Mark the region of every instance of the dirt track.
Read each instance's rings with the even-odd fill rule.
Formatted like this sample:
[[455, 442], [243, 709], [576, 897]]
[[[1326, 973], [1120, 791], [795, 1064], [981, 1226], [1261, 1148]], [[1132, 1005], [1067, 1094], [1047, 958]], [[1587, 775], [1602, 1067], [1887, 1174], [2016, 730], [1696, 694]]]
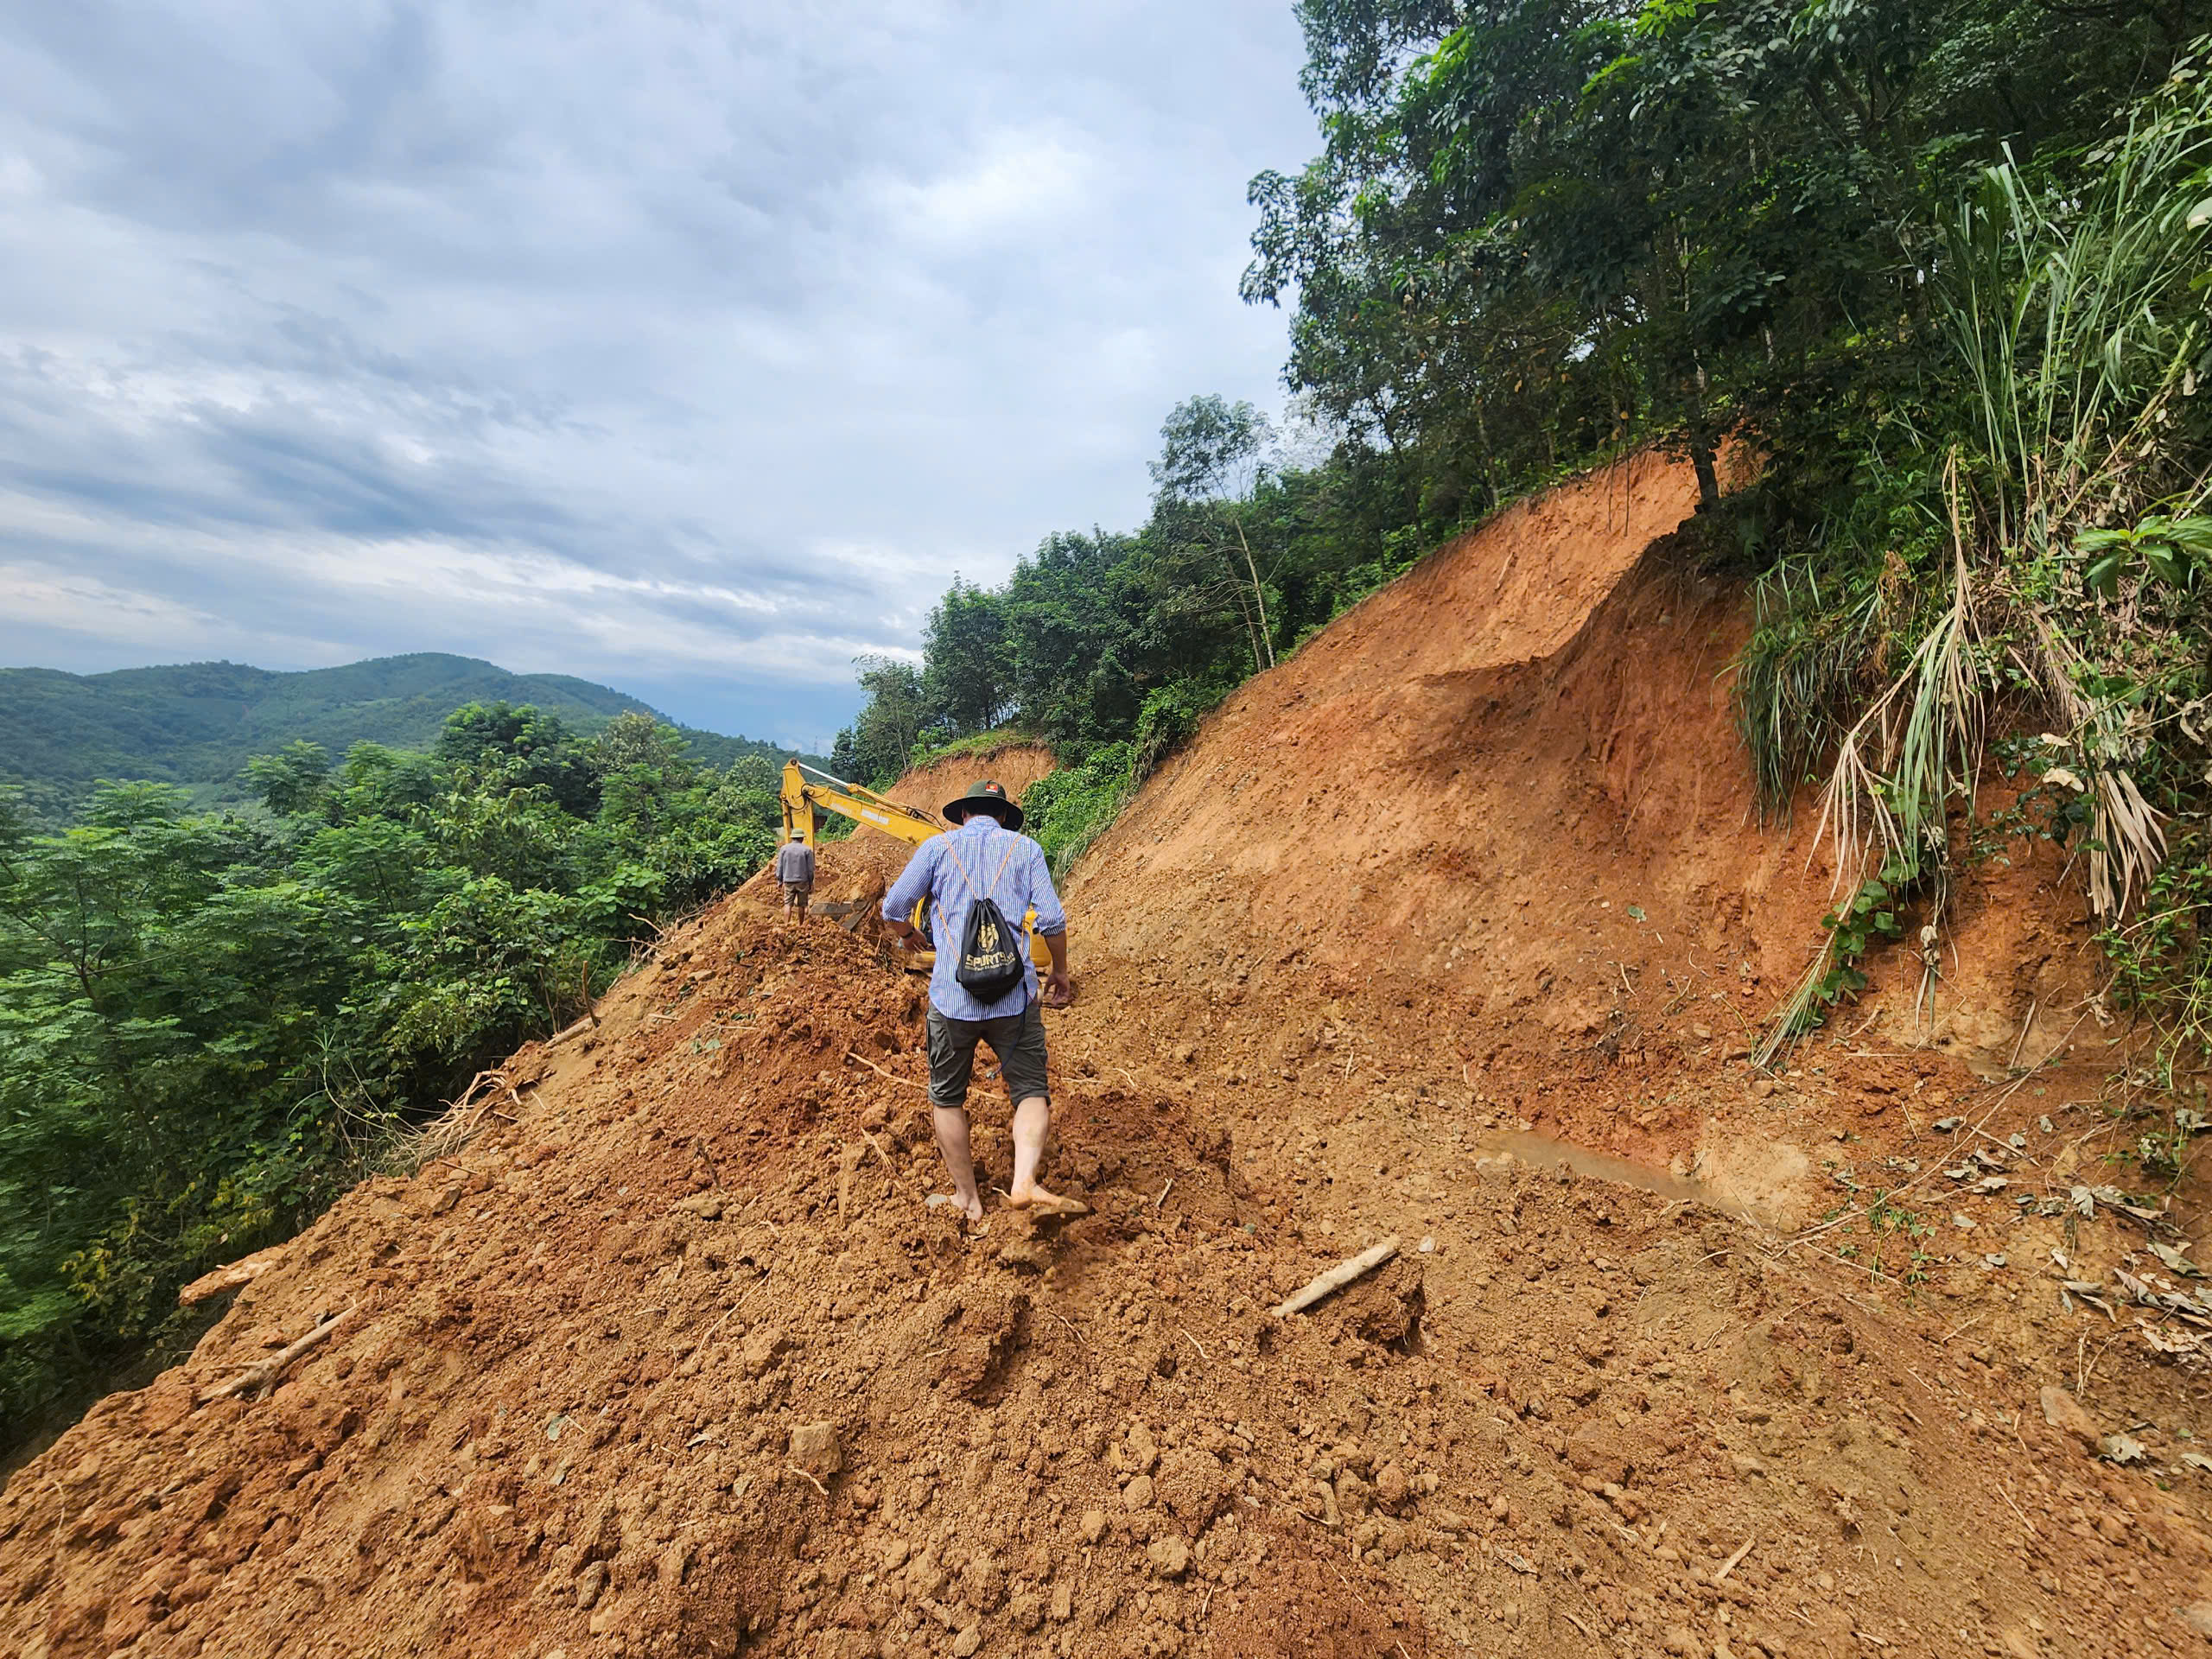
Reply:
[[[1687, 589], [1643, 551], [1681, 480], [1629, 480], [1653, 521], [1600, 535], [1614, 479], [1451, 550], [1239, 695], [1071, 884], [1080, 1002], [1052, 1016], [1059, 1177], [1098, 1213], [1041, 1231], [1001, 1211], [979, 1238], [920, 1201], [938, 1182], [920, 1095], [920, 985], [887, 969], [867, 927], [788, 930], [750, 893], [688, 927], [603, 1001], [595, 1033], [516, 1058], [506, 1096], [459, 1156], [353, 1192], [246, 1290], [186, 1366], [100, 1405], [0, 1498], [0, 1651], [14, 1654], [2150, 1654], [2201, 1642], [2177, 1611], [2212, 1595], [2203, 1472], [2181, 1460], [2208, 1422], [2201, 1372], [2154, 1362], [2130, 1314], [2062, 1307], [2056, 1281], [2154, 1271], [2137, 1220], [2040, 1214], [2041, 1200], [2107, 1178], [2087, 1067], [1987, 1083], [1966, 1065], [2024, 988], [1989, 967], [1962, 973], [1954, 1054], [1903, 1046], [1889, 1021], [1808, 1050], [1768, 1092], [1732, 1057], [1825, 893], [1785, 838], [1745, 821], [1713, 675], [1742, 624], [1733, 599]], [[2069, 938], [2047, 870], [2005, 872], [1970, 923], [1991, 962], [2023, 938]], [[1848, 1198], [1845, 1179], [1933, 1226], [1924, 1237], [1858, 1220], [1802, 1241], [1675, 1195], [1686, 1190], [1795, 1221]], [[1667, 1196], [1500, 1154], [1527, 1127], [1637, 1159]], [[1399, 1261], [1309, 1314], [1277, 1323], [1264, 1309], [1328, 1262], [1395, 1232]], [[2037, 1390], [2061, 1382], [2147, 1456], [2122, 1470], [2045, 1421]], [[346, 1309], [351, 1313], [264, 1401], [194, 1399]], [[1470, 644], [1501, 550], [1549, 571], [1539, 609]], [[823, 898], [871, 891], [899, 851], [869, 835], [824, 852]], [[957, 761], [913, 797], [931, 807], [985, 772], [1020, 787], [1039, 757]], [[1945, 1174], [1974, 1145], [2006, 1166], [2005, 1187], [1975, 1195]], [[976, 1115], [986, 1175], [1006, 1176], [1004, 1115]]]

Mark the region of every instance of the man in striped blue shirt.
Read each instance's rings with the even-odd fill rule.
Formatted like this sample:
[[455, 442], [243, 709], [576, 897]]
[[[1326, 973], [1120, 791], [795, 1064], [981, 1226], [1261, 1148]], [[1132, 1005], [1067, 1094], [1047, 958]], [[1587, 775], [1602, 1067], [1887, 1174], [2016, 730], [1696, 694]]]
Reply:
[[1068, 999], [1065, 918], [1040, 846], [1020, 832], [1023, 813], [999, 784], [986, 780], [943, 809], [954, 830], [923, 843], [884, 898], [882, 915], [892, 930], [912, 944], [927, 944], [907, 919], [918, 899], [927, 897], [937, 953], [931, 979], [928, 1024], [930, 1089], [936, 1138], [955, 1189], [954, 1200], [970, 1221], [981, 1220], [983, 1208], [975, 1178], [965, 1105], [978, 1040], [987, 1043], [1000, 1063], [1014, 1106], [1014, 1162], [1008, 1193], [1012, 1204], [1042, 1213], [1081, 1214], [1086, 1206], [1052, 1193], [1038, 1184], [1037, 1172], [1049, 1128], [1049, 1088], [1039, 976], [1024, 943], [1022, 978], [997, 1001], [985, 1005], [957, 980], [957, 958], [969, 911], [979, 898], [988, 896], [1012, 925], [1034, 909], [1034, 931], [1047, 944], [1052, 966], [1041, 988], [1056, 1004]]

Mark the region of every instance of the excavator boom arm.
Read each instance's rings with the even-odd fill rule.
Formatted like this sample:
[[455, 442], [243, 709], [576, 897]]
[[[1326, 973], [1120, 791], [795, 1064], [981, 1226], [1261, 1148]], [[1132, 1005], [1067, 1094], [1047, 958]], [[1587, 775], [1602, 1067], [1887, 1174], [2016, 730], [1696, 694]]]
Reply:
[[[822, 773], [793, 759], [783, 769], [781, 799], [785, 840], [796, 832], [809, 847], [814, 846], [817, 810], [833, 811], [917, 846], [944, 831], [944, 826], [925, 812], [890, 799], [871, 789]], [[1029, 931], [1032, 958], [1041, 969], [1050, 966], [1049, 949], [1033, 932], [1034, 910], [1024, 917], [1025, 930]], [[909, 959], [913, 967], [925, 969], [933, 960], [933, 953], [925, 950], [912, 953]], [[925, 900], [917, 906], [912, 921], [928, 932]]]
[[941, 831], [944, 827], [925, 813], [884, 797], [871, 789], [816, 772], [793, 759], [784, 769], [781, 794], [785, 839], [796, 830], [808, 846], [815, 844], [815, 809], [826, 810], [870, 825], [917, 846]]

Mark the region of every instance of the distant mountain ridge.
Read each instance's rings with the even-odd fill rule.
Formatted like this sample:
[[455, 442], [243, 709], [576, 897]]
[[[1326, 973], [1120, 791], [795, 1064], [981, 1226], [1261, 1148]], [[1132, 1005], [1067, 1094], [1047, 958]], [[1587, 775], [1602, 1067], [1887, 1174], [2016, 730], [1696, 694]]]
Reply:
[[[602, 685], [565, 675], [513, 673], [486, 661], [441, 653], [414, 653], [311, 671], [278, 672], [224, 661], [131, 669], [82, 676], [44, 669], [0, 669], [0, 781], [18, 784], [41, 817], [65, 817], [99, 779], [146, 779], [188, 785], [209, 802], [244, 798], [237, 781], [247, 759], [302, 739], [319, 743], [336, 759], [359, 741], [419, 749], [434, 744], [447, 715], [470, 701], [532, 703], [588, 734], [626, 711], [667, 718], [640, 700]], [[721, 766], [747, 753], [783, 760], [790, 752], [773, 744], [679, 727], [698, 758]]]

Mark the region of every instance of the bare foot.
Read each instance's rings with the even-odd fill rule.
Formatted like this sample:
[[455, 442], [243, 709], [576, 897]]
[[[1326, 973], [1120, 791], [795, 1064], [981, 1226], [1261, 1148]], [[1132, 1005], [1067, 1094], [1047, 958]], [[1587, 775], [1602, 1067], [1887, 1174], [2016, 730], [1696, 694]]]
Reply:
[[1054, 1194], [1041, 1186], [1033, 1186], [1008, 1192], [1009, 1203], [1017, 1207], [1026, 1208], [1037, 1216], [1072, 1217], [1090, 1214], [1090, 1206], [1079, 1200]]
[[925, 1199], [925, 1206], [933, 1208], [950, 1207], [961, 1210], [966, 1220], [971, 1224], [982, 1222], [985, 1211], [979, 1197], [964, 1204], [957, 1193], [931, 1193]]

